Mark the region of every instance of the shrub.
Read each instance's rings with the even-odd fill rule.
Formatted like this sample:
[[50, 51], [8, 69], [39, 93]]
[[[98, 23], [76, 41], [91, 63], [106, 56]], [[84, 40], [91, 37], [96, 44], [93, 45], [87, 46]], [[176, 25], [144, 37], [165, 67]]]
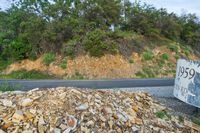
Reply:
[[62, 69], [66, 69], [67, 67], [67, 59], [65, 58], [61, 61], [60, 66]]
[[163, 53], [161, 56], [162, 59], [164, 60], [168, 60], [169, 59], [169, 55], [167, 53]]
[[7, 46], [10, 46], [6, 48], [9, 50], [4, 50], [8, 52], [9, 51], [11, 58], [18, 60], [23, 59], [29, 57], [29, 55], [31, 52], [32, 46], [28, 43], [26, 43], [18, 39], [19, 40], [14, 40]]
[[134, 63], [134, 60], [133, 59], [129, 59], [129, 63], [132, 64]]
[[68, 43], [64, 45], [62, 52], [63, 56], [68, 56], [72, 58], [76, 57], [75, 56], [75, 47], [77, 43], [78, 43], [76, 39], [72, 40], [71, 40], [67, 42]]
[[0, 72], [4, 69], [9, 65], [13, 62], [10, 60], [6, 60], [0, 59]]
[[195, 117], [193, 116], [191, 120], [192, 120], [192, 122], [198, 125], [200, 125], [200, 118], [199, 117]]
[[153, 78], [159, 73], [158, 69], [159, 70], [158, 68], [153, 68], [149, 66], [150, 67], [143, 67], [141, 71], [137, 72], [135, 75], [138, 77], [143, 78]]
[[1, 78], [7, 78], [22, 79], [51, 79], [55, 77], [53, 76], [51, 76], [48, 74], [43, 73], [39, 71], [33, 70], [29, 71], [22, 69], [23, 70], [14, 71], [9, 74], [5, 75], [0, 75]]
[[104, 55], [106, 52], [111, 53], [115, 53], [117, 51], [117, 47], [115, 43], [115, 42], [112, 41], [107, 37], [106, 32], [99, 29], [97, 29], [91, 32], [87, 33], [83, 40], [83, 45], [86, 51], [89, 52], [90, 55], [93, 56], [99, 57]]
[[160, 111], [155, 113], [156, 117], [160, 118], [161, 119], [167, 118], [168, 116], [167, 112], [165, 111]]
[[177, 53], [178, 51], [178, 46], [175, 44], [169, 44], [168, 47], [170, 50]]
[[184, 121], [184, 117], [180, 115], [178, 117], [179, 122], [183, 123]]
[[191, 47], [186, 45], [187, 46], [182, 46], [183, 50], [183, 52], [188, 58], [189, 55], [192, 51]]
[[43, 56], [43, 63], [46, 65], [48, 65], [55, 60], [55, 54], [51, 53], [45, 53]]
[[145, 51], [145, 53], [144, 51], [142, 55], [143, 59], [144, 60], [150, 60], [154, 57], [152, 52], [150, 51]]

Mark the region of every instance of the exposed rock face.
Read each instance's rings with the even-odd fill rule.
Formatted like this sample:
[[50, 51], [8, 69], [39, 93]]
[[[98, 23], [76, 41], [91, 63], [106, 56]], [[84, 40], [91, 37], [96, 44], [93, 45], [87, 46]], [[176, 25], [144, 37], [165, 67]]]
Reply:
[[0, 99], [5, 99], [0, 101], [0, 132], [15, 132], [34, 133], [38, 132], [42, 133], [49, 132], [61, 133], [62, 132], [66, 133], [73, 132], [83, 132], [88, 133], [92, 132], [97, 133], [111, 132], [124, 133], [133, 133], [140, 132], [144, 133], [155, 132], [190, 132], [190, 128], [183, 123], [178, 121], [177, 117], [173, 116], [169, 118], [161, 119], [156, 117], [155, 112], [167, 109], [156, 102], [146, 93], [137, 93], [107, 90], [96, 90], [86, 89], [68, 88], [61, 87], [49, 89], [41, 90], [36, 89], [28, 92], [15, 94], [14, 92], [0, 94]]

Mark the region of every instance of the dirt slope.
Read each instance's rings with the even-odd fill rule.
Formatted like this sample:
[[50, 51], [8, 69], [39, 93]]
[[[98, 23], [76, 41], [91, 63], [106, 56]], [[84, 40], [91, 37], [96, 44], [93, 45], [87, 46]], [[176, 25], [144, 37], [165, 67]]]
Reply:
[[[125, 57], [121, 54], [117, 54], [113, 55], [107, 54], [99, 58], [92, 57], [87, 55], [82, 55], [78, 56], [73, 59], [67, 59], [66, 68], [67, 69], [63, 69], [59, 66], [61, 61], [62, 60], [60, 56], [57, 56], [55, 61], [48, 66], [44, 65], [42, 61], [42, 57], [41, 57], [34, 61], [28, 60], [24, 60], [14, 63], [7, 67], [3, 72], [7, 74], [17, 70], [23, 69], [30, 70], [36, 70], [45, 72], [66, 78], [74, 77], [72, 76], [76, 75], [80, 75], [88, 79], [95, 79], [118, 78], [126, 78], [137, 77], [135, 74], [140, 71], [145, 71], [144, 68], [145, 67], [151, 70], [150, 74], [153, 72], [155, 77], [173, 77], [176, 67], [177, 53], [184, 53], [180, 47], [177, 47], [177, 52], [176, 52], [172, 51], [166, 46], [159, 46], [151, 50], [153, 54], [153, 58], [150, 60], [143, 60], [143, 53], [133, 52], [129, 58]], [[193, 52], [189, 52], [188, 58], [194, 60], [200, 60]], [[161, 54], [165, 53], [169, 56], [167, 60], [161, 59]], [[147, 73], [147, 78], [149, 73], [150, 72], [145, 72]]]

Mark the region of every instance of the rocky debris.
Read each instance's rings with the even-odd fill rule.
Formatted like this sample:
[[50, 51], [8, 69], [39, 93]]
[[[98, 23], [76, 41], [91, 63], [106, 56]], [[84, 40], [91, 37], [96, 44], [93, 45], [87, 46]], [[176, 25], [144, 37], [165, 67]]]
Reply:
[[21, 101], [21, 106], [25, 106], [23, 107], [31, 105], [33, 101], [32, 99], [28, 98], [24, 99]]
[[168, 116], [162, 119], [157, 117], [155, 112], [166, 111], [170, 112], [170, 110], [163, 106], [153, 99], [146, 93], [139, 92], [135, 93], [131, 92], [108, 90], [99, 90], [57, 87], [59, 88], [44, 89], [42, 90], [36, 89], [22, 93], [17, 93], [9, 92], [0, 94], [0, 133], [9, 132], [16, 133], [20, 132], [25, 133], [44, 133], [48, 132], [63, 133], [79, 132], [90, 133], [90, 132], [97, 133], [107, 132], [126, 133], [135, 133], [139, 132], [143, 133], [156, 132], [190, 132], [191, 129], [196, 130], [200, 129], [198, 126], [188, 122], [180, 122], [177, 116]]

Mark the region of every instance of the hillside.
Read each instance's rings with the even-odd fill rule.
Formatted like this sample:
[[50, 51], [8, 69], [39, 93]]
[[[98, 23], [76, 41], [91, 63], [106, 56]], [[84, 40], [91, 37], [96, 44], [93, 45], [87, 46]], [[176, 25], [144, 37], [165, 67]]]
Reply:
[[[134, 35], [130, 34], [124, 37], [119, 44], [116, 54], [106, 54], [100, 57], [94, 57], [87, 54], [79, 53], [74, 57], [67, 56], [63, 58], [61, 55], [52, 54], [54, 58], [50, 60], [49, 64], [45, 64], [45, 58], [46, 54], [34, 60], [27, 59], [18, 61], [11, 64], [4, 69], [0, 77], [5, 78], [17, 78], [21, 79], [32, 78], [39, 78], [41, 77], [34, 76], [34, 73], [38, 73], [38, 75], [47, 75], [41, 78], [53, 78], [74, 79], [103, 79], [126, 78], [142, 78], [165, 77], [174, 77], [176, 69], [176, 63], [177, 59], [181, 58], [185, 58], [193, 60], [199, 60], [199, 57], [197, 56], [198, 52], [197, 52], [187, 45], [183, 45], [169, 40], [165, 38], [156, 38], [156, 40], [151, 40], [140, 35]], [[29, 73], [33, 73], [32, 76], [28, 77]], [[46, 57], [47, 59], [51, 57]]]
[[200, 22], [198, 17], [194, 14], [184, 14], [179, 16], [174, 13], [170, 13], [164, 8], [158, 9], [145, 3], [120, 0], [72, 0], [68, 1], [64, 0], [52, 2], [50, 0], [40, 1], [31, 1], [21, 0], [19, 1], [14, 1], [11, 7], [5, 11], [0, 11], [0, 78], [35, 79], [63, 78], [66, 79], [93, 79], [128, 78], [172, 77], [175, 75], [176, 63], [177, 59], [184, 58], [195, 60], [199, 60], [200, 40]]

